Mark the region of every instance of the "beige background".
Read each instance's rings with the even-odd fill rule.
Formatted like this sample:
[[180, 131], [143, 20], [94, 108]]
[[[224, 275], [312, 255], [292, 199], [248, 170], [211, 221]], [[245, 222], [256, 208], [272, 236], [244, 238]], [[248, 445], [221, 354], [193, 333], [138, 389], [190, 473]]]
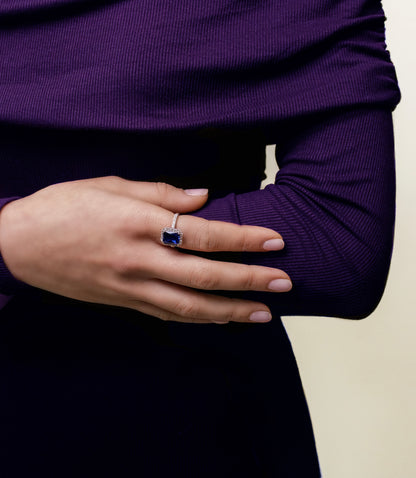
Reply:
[[[363, 321], [356, 321], [319, 317], [287, 317], [283, 319], [295, 351], [309, 405], [316, 437], [323, 478], [416, 478], [416, 316], [416, 225], [415, 221], [416, 187], [416, 158], [414, 153], [416, 136], [416, 91], [413, 87], [416, 81], [416, 63], [414, 27], [416, 23], [416, 4], [410, 1], [384, 0], [383, 5], [386, 16], [386, 43], [396, 69], [402, 94], [402, 101], [393, 113], [396, 147], [397, 181], [397, 212], [395, 245], [389, 278], [383, 299], [374, 313]], [[267, 146], [268, 178], [274, 177], [273, 146]]]

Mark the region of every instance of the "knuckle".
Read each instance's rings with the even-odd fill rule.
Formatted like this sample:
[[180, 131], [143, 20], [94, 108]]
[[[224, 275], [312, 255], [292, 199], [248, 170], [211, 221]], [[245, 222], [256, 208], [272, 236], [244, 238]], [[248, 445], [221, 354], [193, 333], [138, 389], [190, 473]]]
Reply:
[[175, 311], [176, 314], [180, 316], [188, 318], [197, 317], [199, 314], [198, 307], [194, 301], [188, 299], [184, 299], [176, 304]]
[[122, 180], [123, 179], [119, 176], [115, 175], [109, 175], [107, 176], [103, 176], [100, 178], [99, 178], [101, 181], [110, 183], [110, 184], [114, 182], [121, 182]]
[[229, 321], [246, 322], [250, 313], [247, 310], [247, 306], [246, 302], [238, 299], [231, 299], [233, 303], [231, 305], [223, 315], [223, 319], [225, 319]]
[[257, 282], [257, 278], [254, 270], [250, 266], [246, 266], [246, 269], [244, 275], [244, 282], [243, 287], [247, 290], [251, 290], [256, 289]]
[[219, 282], [218, 278], [214, 277], [212, 274], [211, 267], [208, 265], [203, 265], [194, 270], [190, 275], [190, 285], [194, 288], [201, 289], [210, 290], [217, 289]]
[[85, 179], [92, 184], [94, 184], [106, 187], [107, 186], [111, 186], [115, 183], [118, 183], [122, 181], [122, 178], [118, 176], [114, 175], [109, 175], [107, 176], [103, 176], [92, 178]]
[[200, 289], [207, 290], [217, 290], [219, 287], [219, 281], [217, 278], [208, 276], [201, 276], [199, 280], [198, 288]]
[[215, 235], [212, 227], [210, 221], [204, 220], [201, 224], [196, 235], [196, 244], [199, 250], [204, 251], [210, 251], [217, 250], [219, 246], [218, 238]]
[[229, 309], [223, 314], [222, 320], [223, 319], [224, 319], [228, 322], [233, 321], [237, 321], [241, 319], [241, 318], [239, 315], [237, 310], [233, 307]]
[[241, 227], [241, 233], [238, 238], [237, 240], [238, 246], [237, 246], [239, 250], [243, 251], [247, 251], [251, 249], [252, 245], [250, 240], [250, 236], [245, 228]]
[[155, 185], [157, 192], [157, 193], [161, 200], [166, 199], [167, 199], [173, 188], [173, 187], [166, 183], [162, 182], [156, 182]]

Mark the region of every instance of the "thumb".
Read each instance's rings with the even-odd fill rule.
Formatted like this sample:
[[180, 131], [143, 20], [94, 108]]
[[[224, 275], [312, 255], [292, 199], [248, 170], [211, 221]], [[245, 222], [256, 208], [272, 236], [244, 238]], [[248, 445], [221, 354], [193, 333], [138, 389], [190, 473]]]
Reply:
[[171, 211], [171, 212], [186, 213], [194, 211], [202, 207], [206, 202], [208, 198], [208, 189], [204, 188], [190, 189], [182, 189], [163, 183], [154, 183], [156, 185], [156, 197], [146, 198], [146, 201], [150, 202]]
[[135, 197], [163, 208], [175, 213], [185, 213], [197, 210], [204, 205], [208, 198], [208, 189], [203, 188], [197, 189], [182, 189], [166, 183], [160, 182], [125, 181], [124, 186], [129, 186], [129, 192], [134, 192]]
[[107, 177], [100, 177], [87, 180], [109, 191], [125, 195], [151, 203], [173, 212], [184, 213], [194, 211], [202, 207], [208, 199], [208, 189], [187, 189], [185, 190], [163, 182], [149, 182], [129, 180], [123, 178], [112, 176]]

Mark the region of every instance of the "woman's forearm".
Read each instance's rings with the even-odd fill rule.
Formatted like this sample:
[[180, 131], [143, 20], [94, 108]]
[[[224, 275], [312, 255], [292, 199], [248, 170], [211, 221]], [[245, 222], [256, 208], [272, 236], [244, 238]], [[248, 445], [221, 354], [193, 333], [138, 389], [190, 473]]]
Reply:
[[[215, 199], [193, 214], [208, 219], [268, 227], [280, 233], [285, 241], [285, 248], [280, 252], [245, 253], [242, 257], [243, 262], [281, 269], [292, 278], [293, 290], [280, 295], [258, 292], [245, 292], [245, 296], [268, 304], [276, 315], [320, 315], [351, 318], [365, 317], [373, 311], [382, 296], [389, 268], [393, 239], [395, 207], [395, 176], [392, 114], [388, 109], [363, 108], [358, 110], [293, 121], [280, 131], [277, 147], [278, 172], [275, 183], [262, 190]], [[8, 295], [16, 294], [28, 285], [14, 278], [3, 261], [0, 253], [0, 293]], [[0, 199], [0, 208], [14, 198]]]
[[290, 275], [293, 285], [292, 292], [277, 296], [253, 292], [245, 295], [267, 303], [277, 315], [316, 315], [351, 318], [367, 317], [377, 305], [383, 293], [389, 268], [393, 241], [395, 206], [395, 177], [392, 115], [390, 111], [379, 109], [361, 109], [356, 111], [342, 112], [319, 118], [302, 119], [286, 126], [276, 150], [280, 169], [275, 182], [264, 190], [229, 196], [211, 202], [195, 214], [208, 218], [268, 227], [279, 231], [286, 244], [282, 251], [261, 255], [252, 252], [243, 256], [244, 262], [280, 268]]

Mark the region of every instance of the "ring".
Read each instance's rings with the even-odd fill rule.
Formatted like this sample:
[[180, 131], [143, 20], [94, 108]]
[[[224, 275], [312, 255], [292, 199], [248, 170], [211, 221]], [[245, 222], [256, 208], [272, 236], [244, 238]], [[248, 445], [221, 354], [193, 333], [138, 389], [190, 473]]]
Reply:
[[183, 235], [182, 231], [176, 228], [176, 223], [179, 213], [175, 213], [173, 218], [171, 227], [166, 227], [162, 229], [160, 238], [162, 243], [167, 246], [173, 247], [177, 247], [181, 245], [183, 241]]

